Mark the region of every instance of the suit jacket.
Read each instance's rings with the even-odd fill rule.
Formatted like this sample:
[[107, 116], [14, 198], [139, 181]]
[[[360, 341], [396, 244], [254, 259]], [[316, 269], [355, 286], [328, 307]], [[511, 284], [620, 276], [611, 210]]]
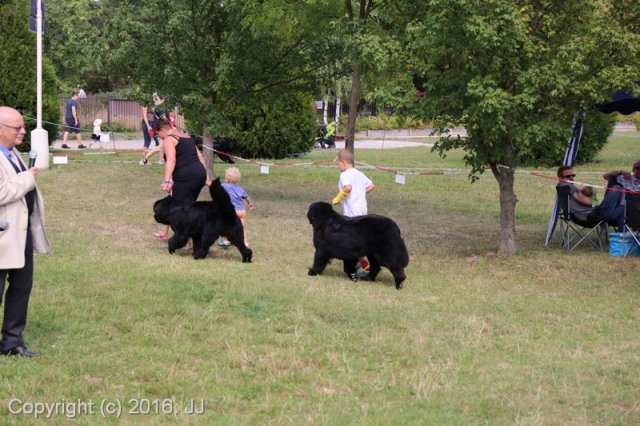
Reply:
[[[28, 171], [17, 173], [10, 161], [4, 155], [0, 154], [0, 222], [8, 221], [9, 227], [4, 231], [0, 231], [0, 269], [12, 269], [23, 268], [25, 261], [25, 255], [26, 234], [29, 221], [27, 204], [24, 196], [35, 187], [36, 190], [33, 211], [31, 217], [31, 230], [34, 248], [34, 253], [45, 253], [49, 251], [49, 243], [44, 227], [44, 205], [42, 197], [36, 186], [35, 178]], [[20, 153], [14, 148], [11, 154], [24, 165]]]

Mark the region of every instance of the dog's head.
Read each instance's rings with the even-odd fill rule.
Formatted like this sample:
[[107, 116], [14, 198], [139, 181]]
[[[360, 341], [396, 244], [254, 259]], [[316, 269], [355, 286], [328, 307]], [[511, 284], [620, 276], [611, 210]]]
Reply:
[[319, 226], [327, 222], [331, 218], [337, 214], [333, 209], [332, 205], [326, 202], [315, 202], [310, 205], [308, 210], [307, 217], [310, 223], [314, 226]]
[[170, 195], [155, 202], [153, 208], [154, 214], [154, 218], [158, 223], [168, 225], [170, 224], [171, 210], [174, 204], [174, 199]]

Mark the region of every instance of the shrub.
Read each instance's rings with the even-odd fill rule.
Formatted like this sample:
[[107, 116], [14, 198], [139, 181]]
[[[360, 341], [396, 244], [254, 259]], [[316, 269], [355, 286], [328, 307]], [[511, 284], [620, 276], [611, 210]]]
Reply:
[[[397, 115], [388, 115], [383, 113], [375, 116], [358, 117], [356, 124], [356, 131], [373, 130], [388, 130], [406, 128], [424, 128], [426, 125], [420, 120]], [[346, 126], [347, 115], [344, 119], [345, 128]]]
[[[517, 138], [530, 141], [529, 155], [521, 155], [522, 164], [536, 166], [558, 166], [562, 164], [567, 142], [571, 134], [570, 126], [560, 126], [555, 122], [542, 122], [542, 123], [528, 127], [525, 135], [513, 135]], [[617, 119], [615, 114], [603, 114], [594, 109], [586, 114], [584, 122], [584, 130], [580, 147], [576, 160], [579, 164], [591, 162], [605, 145]]]
[[587, 115], [585, 122], [584, 132], [577, 158], [577, 162], [582, 163], [592, 162], [607, 142], [608, 138], [611, 134], [618, 117], [614, 114], [604, 114], [594, 111]]
[[256, 106], [250, 105], [243, 105], [231, 108], [224, 113], [226, 117], [231, 123], [236, 135], [216, 135], [219, 136], [234, 136], [238, 142], [236, 154], [246, 158], [282, 158], [309, 152], [313, 147], [317, 130], [316, 117], [312, 98], [302, 94], [288, 94], [272, 99], [262, 99], [263, 103]]

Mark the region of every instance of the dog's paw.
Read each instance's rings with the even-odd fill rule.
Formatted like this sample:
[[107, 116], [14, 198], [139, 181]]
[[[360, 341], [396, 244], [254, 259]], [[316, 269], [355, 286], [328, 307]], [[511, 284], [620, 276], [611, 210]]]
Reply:
[[170, 248], [169, 246], [168, 251], [170, 254], [174, 254], [176, 250], [171, 247]]
[[396, 289], [399, 290], [403, 288], [403, 283], [406, 279], [406, 275], [404, 273], [397, 275], [395, 278]]
[[308, 275], [311, 276], [315, 276], [320, 274], [315, 270], [312, 268], [311, 267], [308, 271]]

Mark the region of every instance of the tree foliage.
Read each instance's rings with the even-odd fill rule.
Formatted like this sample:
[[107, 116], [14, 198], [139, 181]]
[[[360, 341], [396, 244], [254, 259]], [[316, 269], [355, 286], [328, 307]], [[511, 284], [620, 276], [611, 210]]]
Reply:
[[62, 90], [67, 93], [80, 87], [89, 92], [110, 91], [118, 86], [119, 80], [108, 75], [108, 71], [105, 67], [111, 52], [107, 50], [104, 36], [106, 32], [109, 21], [114, 18], [112, 11], [117, 4], [107, 0], [47, 0], [46, 5], [46, 30], [44, 39], [45, 51], [55, 65], [56, 72], [61, 81]]
[[[244, 129], [234, 127], [233, 110], [279, 103], [288, 96], [291, 100], [306, 101], [299, 93], [315, 93], [321, 70], [334, 61], [331, 52], [338, 52], [326, 40], [318, 36], [318, 27], [310, 18], [321, 19], [329, 11], [323, 3], [289, 2], [278, 0], [254, 1], [164, 0], [150, 0], [143, 3], [131, 1], [103, 1], [101, 6], [110, 8], [109, 16], [114, 17], [105, 23], [101, 41], [107, 60], [106, 69], [110, 75], [129, 82], [130, 94], [141, 99], [156, 91], [166, 98], [169, 105], [178, 105], [190, 122], [193, 132], [210, 136], [232, 136], [238, 138], [246, 134]], [[311, 140], [314, 134], [312, 130], [305, 138]], [[301, 105], [296, 109], [303, 110], [307, 107]]]
[[309, 134], [315, 135], [317, 127], [315, 112], [313, 105], [313, 98], [308, 95], [298, 94], [277, 99], [273, 99], [268, 103], [259, 103], [255, 105], [238, 105], [229, 109], [227, 115], [236, 131], [236, 137], [242, 141], [237, 152], [242, 157], [273, 158], [282, 158], [307, 152], [313, 147], [315, 140]]
[[639, 41], [636, 23], [632, 22], [640, 7], [637, 2], [570, 0], [559, 2], [548, 0], [496, 0], [489, 2], [478, 0], [431, 0], [420, 4], [406, 3], [415, 16], [405, 26], [412, 65], [424, 75], [426, 95], [416, 108], [416, 113], [425, 118], [433, 118], [439, 130], [446, 132], [452, 125], [462, 125], [467, 129], [468, 137], [463, 139], [443, 138], [435, 147], [442, 153], [454, 148], [463, 148], [474, 179], [489, 166], [500, 187], [501, 217], [501, 236], [500, 253], [511, 253], [516, 251], [515, 222], [515, 195], [513, 191], [514, 170], [547, 145], [563, 146], [570, 134], [570, 126], [574, 117], [608, 98], [613, 88], [632, 89], [638, 76]]
[[[19, 148], [23, 150], [29, 150], [30, 146], [29, 139], [30, 131], [36, 127], [36, 90], [36, 34], [29, 31], [29, 4], [18, 0], [13, 0], [0, 4], [0, 13], [0, 63], [4, 64], [0, 69], [0, 104], [12, 107], [23, 113], [28, 132], [25, 141]], [[42, 102], [43, 126], [49, 133], [49, 142], [55, 141], [57, 134], [57, 125], [48, 123], [57, 123], [60, 119], [60, 112], [57, 97], [57, 81], [53, 66], [47, 58], [43, 56], [43, 68], [42, 72], [43, 86]]]

